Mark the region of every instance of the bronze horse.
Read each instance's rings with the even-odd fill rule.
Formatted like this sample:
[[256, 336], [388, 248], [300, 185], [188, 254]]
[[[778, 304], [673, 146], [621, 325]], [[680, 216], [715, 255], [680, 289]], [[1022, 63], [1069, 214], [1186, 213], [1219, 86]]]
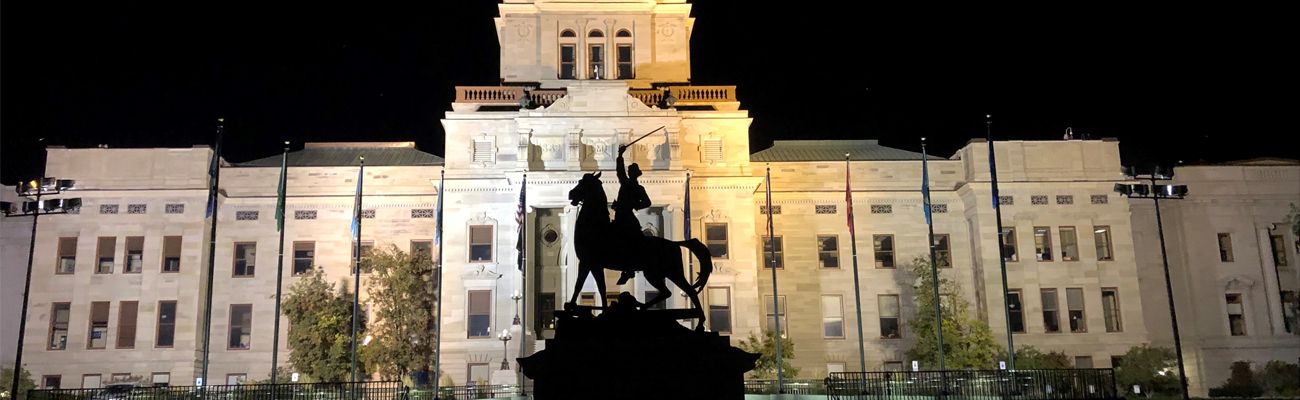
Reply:
[[[707, 247], [697, 239], [678, 241], [627, 233], [612, 226], [608, 210], [608, 201], [598, 172], [594, 174], [586, 174], [569, 193], [570, 204], [577, 206], [582, 203], [575, 225], [573, 244], [579, 261], [577, 285], [570, 302], [575, 304], [588, 275], [593, 273], [602, 305], [606, 303], [604, 269], [623, 271], [643, 271], [647, 281], [658, 290], [658, 294], [644, 304], [645, 309], [670, 297], [670, 291], [663, 280], [672, 281], [688, 295], [696, 308], [702, 310], [698, 295], [703, 289], [712, 271], [711, 257]], [[692, 285], [684, 273], [680, 247], [686, 247], [700, 262], [700, 271], [697, 281]], [[705, 318], [702, 313], [696, 330], [702, 330]]]

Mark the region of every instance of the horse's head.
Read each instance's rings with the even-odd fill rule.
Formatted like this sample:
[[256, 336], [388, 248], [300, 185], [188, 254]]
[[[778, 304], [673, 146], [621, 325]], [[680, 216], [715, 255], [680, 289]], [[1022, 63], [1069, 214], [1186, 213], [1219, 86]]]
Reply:
[[578, 206], [580, 202], [584, 201], [585, 197], [590, 190], [603, 191], [600, 180], [601, 172], [585, 174], [578, 184], [569, 193], [569, 198], [571, 201], [571, 205]]

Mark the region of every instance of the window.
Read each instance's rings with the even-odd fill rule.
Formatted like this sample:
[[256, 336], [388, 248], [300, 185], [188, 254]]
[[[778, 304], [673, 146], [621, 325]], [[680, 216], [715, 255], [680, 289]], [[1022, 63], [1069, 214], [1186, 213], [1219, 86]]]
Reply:
[[151, 377], [151, 381], [152, 387], [168, 387], [170, 382], [170, 373], [153, 373]]
[[886, 204], [882, 205], [878, 204], [870, 205], [870, 212], [873, 214], [892, 214], [892, 205]]
[[1094, 368], [1092, 357], [1088, 356], [1075, 356], [1075, 368], [1080, 369], [1090, 369]]
[[783, 245], [781, 236], [775, 237], [764, 237], [764, 243], [762, 257], [764, 261], [764, 268], [772, 268], [783, 269]]
[[952, 268], [952, 263], [949, 241], [949, 235], [945, 234], [934, 234], [934, 248], [936, 260], [941, 268]]
[[128, 204], [127, 214], [147, 214], [147, 204]]
[[1108, 195], [1091, 195], [1090, 198], [1091, 204], [1108, 204]]
[[1003, 257], [1005, 261], [1010, 261], [1012, 262], [1019, 261], [1016, 247], [1016, 241], [1015, 228], [1004, 228], [1002, 232], [1001, 239]]
[[1083, 292], [1081, 288], [1066, 288], [1069, 325], [1072, 333], [1083, 333], [1087, 331]]
[[1244, 336], [1247, 334], [1242, 295], [1238, 293], [1229, 293], [1225, 295], [1226, 301], [1230, 335], [1234, 336]]
[[1013, 333], [1025, 333], [1024, 315], [1021, 298], [1021, 291], [1017, 289], [1008, 290], [1007, 296], [1008, 304], [1008, 310], [1010, 321], [1010, 328]]
[[842, 297], [838, 295], [823, 295], [821, 298], [823, 333], [823, 338], [844, 338], [844, 321]]
[[841, 373], [846, 372], [846, 362], [827, 362], [827, 374], [836, 373]]
[[1047, 196], [1043, 195], [1031, 195], [1031, 205], [1044, 205], [1048, 204], [1047, 200]]
[[469, 246], [470, 256], [470, 262], [485, 263], [493, 261], [493, 227], [488, 225], [470, 226], [470, 242]]
[[1014, 205], [1014, 197], [1012, 196], [998, 196], [998, 200], [997, 201], [998, 205]]
[[479, 163], [489, 163], [493, 161], [493, 154], [494, 152], [492, 140], [474, 140], [474, 151], [472, 159], [472, 162]]
[[113, 272], [116, 237], [99, 237], [97, 244], [97, 255], [96, 274], [110, 274]]
[[881, 337], [888, 339], [895, 339], [901, 337], [900, 313], [899, 295], [878, 295], [878, 308]]
[[576, 79], [576, 46], [571, 44], [567, 44], [560, 47], [560, 68], [559, 79]]
[[595, 38], [604, 37], [604, 35], [602, 31], [598, 30], [590, 30], [588, 36], [590, 38]]
[[581, 293], [579, 300], [578, 305], [587, 306], [595, 306], [595, 293]]
[[711, 223], [705, 225], [706, 234], [705, 241], [711, 255], [715, 259], [727, 259], [729, 251], [728, 240], [728, 225], [724, 223]]
[[882, 370], [887, 371], [900, 372], [904, 372], [904, 363], [901, 361], [885, 361], [882, 366]]
[[837, 214], [837, 205], [815, 205], [815, 214]]
[[817, 237], [819, 263], [821, 268], [840, 268], [839, 260], [838, 235], [824, 235]]
[[71, 274], [75, 272], [75, 265], [77, 241], [77, 237], [61, 237], [58, 243], [58, 263], [56, 266], [56, 274]]
[[632, 45], [618, 45], [616, 54], [617, 58], [618, 72], [617, 79], [633, 79]]
[[1117, 369], [1121, 367], [1122, 365], [1122, 356], [1111, 356], [1111, 367]]
[[115, 204], [110, 205], [104, 204], [106, 205], [100, 205], [99, 214], [118, 214], [119, 210], [119, 205]]
[[307, 273], [313, 268], [315, 244], [314, 242], [293, 242], [293, 248], [292, 275], [296, 276]]
[[423, 218], [436, 218], [436, 209], [411, 209], [410, 218], [416, 219]]
[[604, 44], [589, 44], [588, 62], [589, 66], [588, 73], [588, 79], [605, 79], [604, 62]]
[[[644, 299], [643, 303], [649, 301], [653, 299], [659, 295], [659, 291], [649, 291], [649, 290], [645, 292], [643, 299]], [[647, 309], [655, 310], [662, 310], [667, 308], [667, 300], [670, 298], [665, 298], [664, 301], [659, 302], [652, 306]]]
[[119, 313], [116, 343], [116, 348], [123, 349], [134, 348], [135, 344], [137, 329], [138, 307], [138, 302], [134, 301], [123, 301], [119, 303]]
[[183, 214], [185, 209], [185, 204], [165, 204], [165, 214]]
[[1286, 254], [1286, 246], [1284, 237], [1280, 235], [1270, 235], [1270, 242], [1272, 255], [1275, 266], [1287, 266], [1288, 262]]
[[105, 349], [107, 342], [110, 302], [92, 302], [90, 307], [89, 328], [87, 343], [87, 349]]
[[101, 388], [102, 374], [84, 374], [82, 380], [82, 389], [97, 389]]
[[124, 266], [124, 273], [141, 273], [143, 268], [143, 251], [144, 237], [126, 237], [126, 262]]
[[250, 348], [251, 342], [252, 314], [252, 304], [230, 305], [229, 336], [228, 350], [245, 350]]
[[259, 211], [236, 211], [236, 221], [253, 221], [259, 219]]
[[730, 302], [729, 288], [723, 287], [708, 287], [708, 316], [709, 330], [713, 332], [722, 333], [731, 333]]
[[1044, 326], [1047, 333], [1060, 333], [1059, 316], [1059, 309], [1057, 293], [1056, 289], [1041, 289], [1041, 294]]
[[1056, 204], [1061, 205], [1073, 205], [1073, 195], [1056, 195]]
[[179, 272], [180, 268], [182, 241], [182, 236], [165, 236], [163, 240], [162, 268], [161, 272], [170, 273]]
[[360, 217], [363, 219], [372, 219], [376, 218], [376, 210], [374, 209], [362, 209], [360, 215], [361, 213]]
[[1283, 310], [1284, 327], [1287, 333], [1295, 334], [1300, 331], [1300, 298], [1297, 298], [1297, 291], [1286, 290], [1281, 292], [1281, 303]]
[[629, 30], [625, 29], [621, 29], [616, 33], [616, 37], [630, 38], [632, 35]]
[[1062, 261], [1078, 261], [1079, 259], [1077, 238], [1076, 229], [1073, 227], [1063, 227], [1065, 226], [1059, 228], [1060, 241], [1062, 250]]
[[52, 307], [51, 317], [50, 332], [48, 347], [49, 350], [61, 350], [66, 349], [70, 317], [70, 303], [54, 303]]
[[432, 250], [433, 246], [432, 241], [426, 240], [413, 240], [411, 243], [411, 247], [410, 251], [413, 259], [421, 259], [432, 260], [433, 256]]
[[560, 37], [576, 37], [576, 34], [571, 30], [566, 29], [562, 33], [561, 31]]
[[1036, 257], [1038, 261], [1052, 261], [1053, 252], [1050, 231], [1050, 227], [1034, 227], [1034, 234]]
[[234, 250], [234, 262], [232, 276], [237, 277], [253, 277], [255, 273], [255, 263], [256, 243], [236, 243]]
[[165, 348], [174, 346], [177, 305], [177, 301], [159, 301], [156, 341], [155, 347]]
[[317, 219], [318, 214], [317, 210], [294, 210], [294, 220], [313, 220]]
[[546, 330], [554, 330], [556, 326], [556, 319], [554, 315], [556, 308], [556, 293], [542, 293], [538, 298], [538, 312], [539, 316], [535, 330], [539, 332]]
[[[374, 245], [373, 241], [361, 241], [359, 246], [360, 254], [360, 264], [359, 268], [354, 268], [353, 270], [359, 269], [362, 274], [371, 274], [372, 267], [368, 261], [369, 256], [373, 251]], [[351, 246], [351, 261], [355, 261], [358, 259], [357, 255], [358, 247], [355, 241]], [[351, 264], [355, 267], [357, 265]]]
[[875, 264], [876, 268], [895, 268], [893, 235], [873, 235]]
[[1233, 262], [1233, 254], [1230, 233], [1217, 233], [1220, 258], [1222, 262]]
[[246, 381], [246, 374], [226, 374], [226, 385], [243, 385]]
[[775, 306], [775, 310], [773, 309], [774, 305], [773, 296], [764, 296], [763, 308], [765, 311], [767, 324], [764, 326], [768, 330], [776, 330], [778, 322], [780, 327], [779, 333], [785, 338], [788, 334], [789, 327], [786, 310], [786, 296], [776, 296]]
[[1110, 230], [1108, 226], [1095, 226], [1094, 231], [1095, 241], [1097, 253], [1097, 259], [1100, 261], [1109, 261], [1114, 259], [1112, 251]]
[[487, 338], [491, 337], [491, 290], [473, 290], [468, 292], [468, 313], [469, 317], [468, 330], [468, 338]]
[[[779, 205], [771, 206], [771, 210], [772, 214], [782, 214], [782, 207]], [[761, 204], [760, 209], [760, 214], [765, 215], [769, 213], [769, 207]]]
[[489, 364], [483, 363], [472, 363], [467, 365], [467, 372], [468, 372], [466, 384], [467, 386], [480, 385], [484, 385], [488, 384], [490, 377], [490, 371]]
[[61, 376], [57, 375], [46, 375], [42, 377], [42, 387], [45, 389], [57, 389], [61, 388]]
[[1117, 288], [1103, 288], [1101, 291], [1103, 312], [1105, 321], [1106, 332], [1122, 332], [1122, 321], [1117, 291]]

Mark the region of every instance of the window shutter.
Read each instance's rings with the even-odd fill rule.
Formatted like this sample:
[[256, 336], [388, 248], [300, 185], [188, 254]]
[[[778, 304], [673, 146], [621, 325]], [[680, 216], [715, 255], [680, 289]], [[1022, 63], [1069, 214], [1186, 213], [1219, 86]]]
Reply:
[[703, 157], [705, 162], [714, 162], [723, 161], [722, 139], [703, 139]]
[[492, 142], [488, 140], [474, 140], [474, 147], [473, 162], [492, 162]]

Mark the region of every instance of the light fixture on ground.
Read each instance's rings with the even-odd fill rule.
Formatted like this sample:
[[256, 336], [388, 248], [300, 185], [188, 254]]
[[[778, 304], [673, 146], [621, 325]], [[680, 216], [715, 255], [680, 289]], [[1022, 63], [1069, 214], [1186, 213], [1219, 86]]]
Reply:
[[509, 353], [508, 348], [508, 342], [512, 339], [512, 335], [510, 333], [508, 329], [503, 329], [503, 331], [498, 335], [498, 339], [502, 341], [503, 345], [503, 359], [502, 363], [501, 370], [506, 371], [510, 369], [509, 365], [508, 356]]
[[521, 319], [519, 313], [519, 300], [523, 298], [522, 294], [518, 291], [514, 291], [510, 297], [511, 299], [515, 301], [515, 313], [512, 324], [515, 325], [521, 325]]

